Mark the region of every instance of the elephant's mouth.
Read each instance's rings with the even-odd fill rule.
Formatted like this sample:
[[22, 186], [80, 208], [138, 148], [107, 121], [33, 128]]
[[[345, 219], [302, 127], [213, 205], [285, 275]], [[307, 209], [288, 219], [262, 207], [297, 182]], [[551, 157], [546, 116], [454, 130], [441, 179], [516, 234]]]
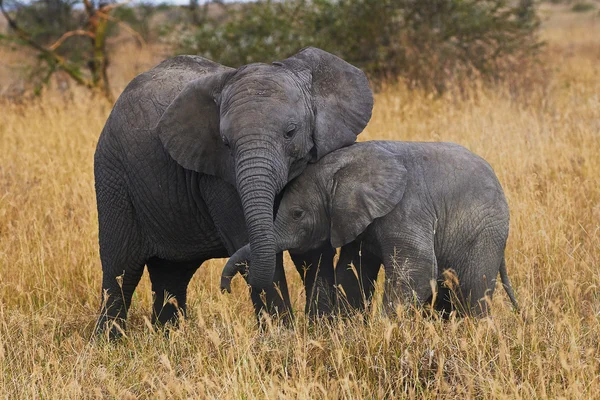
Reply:
[[290, 165], [288, 175], [288, 182], [300, 175], [302, 172], [311, 161], [316, 160], [316, 148], [314, 145], [311, 150], [303, 157], [294, 161]]

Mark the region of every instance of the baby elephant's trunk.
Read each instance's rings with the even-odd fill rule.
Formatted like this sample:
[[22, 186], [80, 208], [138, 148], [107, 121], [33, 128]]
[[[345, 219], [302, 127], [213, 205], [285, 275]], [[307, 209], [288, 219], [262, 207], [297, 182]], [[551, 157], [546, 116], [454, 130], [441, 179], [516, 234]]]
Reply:
[[242, 274], [246, 279], [247, 271], [247, 264], [250, 260], [250, 248], [249, 243], [232, 255], [228, 261], [223, 269], [221, 277], [221, 283], [220, 285], [221, 291], [226, 291], [227, 293], [231, 293], [231, 281], [234, 276], [238, 273]]

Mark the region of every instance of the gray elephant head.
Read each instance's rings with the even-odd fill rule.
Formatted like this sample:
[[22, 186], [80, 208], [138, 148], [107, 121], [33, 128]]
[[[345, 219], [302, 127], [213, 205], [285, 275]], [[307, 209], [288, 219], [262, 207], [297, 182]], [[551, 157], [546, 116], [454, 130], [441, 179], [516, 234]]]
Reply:
[[277, 247], [279, 251], [287, 250], [306, 251], [320, 247], [325, 242], [329, 242], [335, 249], [353, 241], [377, 218], [387, 215], [402, 199], [406, 185], [406, 170], [400, 157], [374, 142], [356, 144], [334, 152], [325, 157], [318, 163], [310, 166], [285, 189], [275, 221]]
[[276, 194], [310, 162], [315, 161], [332, 151], [353, 143], [370, 119], [373, 103], [372, 94], [365, 76], [362, 71], [333, 55], [315, 48], [306, 48], [290, 58], [270, 64], [249, 64], [238, 69], [220, 68], [187, 84], [166, 110], [158, 124], [159, 136], [168, 154], [183, 167], [202, 173], [219, 176], [237, 187], [243, 206], [253, 258], [248, 282], [255, 288], [265, 288], [272, 283], [276, 255], [273, 219], [273, 207]]
[[[335, 249], [353, 241], [376, 219], [386, 215], [399, 204], [403, 197], [407, 182], [407, 171], [398, 155], [389, 151], [375, 142], [358, 143], [333, 152], [317, 163], [308, 166], [302, 174], [290, 183], [284, 190], [274, 223], [277, 251], [292, 250], [303, 252], [319, 248], [328, 241]], [[221, 289], [229, 291], [229, 282], [234, 275], [244, 269], [239, 265], [245, 261], [254, 261], [254, 256], [249, 246], [245, 246], [236, 252], [229, 260], [222, 273]], [[254, 265], [250, 264], [250, 272]]]

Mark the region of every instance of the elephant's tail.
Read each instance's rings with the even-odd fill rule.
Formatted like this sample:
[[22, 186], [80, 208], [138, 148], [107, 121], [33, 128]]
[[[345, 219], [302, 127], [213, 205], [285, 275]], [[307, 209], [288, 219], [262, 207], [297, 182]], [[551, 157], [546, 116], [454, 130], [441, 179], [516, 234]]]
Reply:
[[501, 281], [506, 292], [515, 310], [519, 312], [519, 306], [517, 301], [510, 281], [507, 272], [506, 265], [504, 257], [501, 263], [499, 272], [500, 272]]
[[246, 276], [247, 272], [247, 264], [249, 253], [249, 247], [250, 246], [246, 245], [235, 253], [230, 258], [224, 267], [222, 272], [220, 285], [221, 291], [226, 291], [227, 293], [231, 293], [231, 281], [235, 275], [239, 273]]

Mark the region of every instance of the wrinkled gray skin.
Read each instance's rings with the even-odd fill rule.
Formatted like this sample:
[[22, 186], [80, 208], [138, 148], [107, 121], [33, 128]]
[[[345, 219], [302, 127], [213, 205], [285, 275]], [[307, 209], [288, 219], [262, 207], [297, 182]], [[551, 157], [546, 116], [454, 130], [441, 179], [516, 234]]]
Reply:
[[[459, 145], [448, 143], [415, 143], [387, 141], [372, 141], [353, 145], [331, 153], [307, 169], [286, 187], [275, 220], [277, 250], [306, 251], [329, 243], [334, 247], [343, 247], [334, 278], [345, 294], [343, 304], [360, 310], [371, 297], [380, 265], [384, 265], [386, 277], [384, 303], [388, 311], [393, 311], [398, 303], [423, 304], [432, 300], [432, 281], [438, 281], [438, 290], [435, 305], [437, 309], [447, 311], [455, 309], [465, 314], [485, 315], [488, 311], [484, 296], [493, 294], [498, 272], [513, 304], [517, 305], [506, 271], [504, 253], [509, 227], [509, 212], [502, 188], [488, 163]], [[229, 290], [229, 280], [237, 271], [239, 263], [253, 258], [250, 248], [246, 245], [232, 256], [224, 269], [221, 283], [222, 289]], [[454, 270], [459, 282], [453, 302], [449, 287], [443, 284], [446, 270]], [[348, 266], [352, 261], [361, 282], [357, 281], [356, 274]], [[330, 297], [334, 296], [334, 282], [330, 282]], [[333, 277], [332, 270], [324, 274]]]
[[[147, 264], [155, 295], [153, 321], [165, 322], [175, 319], [176, 307], [165, 301], [165, 292], [175, 297], [178, 306], [185, 311], [187, 285], [198, 266], [207, 259], [227, 256], [249, 241], [255, 260], [249, 278], [257, 312], [261, 309], [259, 291], [266, 290], [268, 303], [276, 306], [281, 300], [274, 289], [273, 282], [283, 289], [284, 301], [279, 310], [289, 305], [280, 255], [276, 256], [273, 216], [274, 203], [280, 190], [310, 163], [336, 149], [353, 143], [370, 119], [373, 101], [366, 77], [361, 71], [335, 56], [316, 48], [306, 48], [288, 59], [271, 64], [250, 64], [234, 70], [197, 56], [178, 56], [165, 61], [132, 81], [117, 101], [100, 137], [95, 155], [95, 180], [99, 220], [99, 239], [105, 299], [97, 326], [99, 333], [116, 318], [124, 322], [133, 292]], [[312, 263], [312, 254], [298, 258], [299, 264]]]

